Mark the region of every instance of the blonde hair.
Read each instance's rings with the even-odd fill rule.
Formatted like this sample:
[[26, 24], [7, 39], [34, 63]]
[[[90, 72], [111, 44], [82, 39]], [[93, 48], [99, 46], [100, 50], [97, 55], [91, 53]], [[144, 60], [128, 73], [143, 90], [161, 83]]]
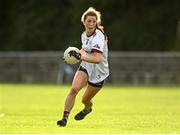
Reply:
[[97, 20], [97, 27], [102, 30], [103, 30], [103, 26], [101, 26], [101, 13], [94, 8], [93, 7], [89, 7], [83, 14], [81, 17], [81, 22], [84, 23], [85, 19], [86, 21], [87, 16], [95, 16]]

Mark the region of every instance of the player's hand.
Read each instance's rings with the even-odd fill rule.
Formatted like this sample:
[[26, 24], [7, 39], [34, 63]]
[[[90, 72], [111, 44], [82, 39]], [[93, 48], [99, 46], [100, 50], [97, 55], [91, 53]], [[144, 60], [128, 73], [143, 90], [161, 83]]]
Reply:
[[71, 56], [75, 56], [74, 57], [79, 60], [81, 59], [81, 53], [76, 52], [76, 51], [73, 50], [69, 52], [70, 57]]

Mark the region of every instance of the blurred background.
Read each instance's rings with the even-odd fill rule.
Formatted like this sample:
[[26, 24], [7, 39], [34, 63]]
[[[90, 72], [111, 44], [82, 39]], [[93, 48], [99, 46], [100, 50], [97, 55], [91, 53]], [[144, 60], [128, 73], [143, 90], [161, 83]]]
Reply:
[[78, 64], [72, 67], [64, 63], [62, 59], [63, 51], [69, 46], [81, 47], [80, 36], [84, 29], [84, 28], [80, 20], [82, 13], [91, 6], [102, 12], [102, 23], [108, 36], [110, 75], [106, 83], [115, 84], [131, 84], [135, 85], [144, 84], [180, 84], [180, 0], [174, 0], [171, 1], [167, 0], [102, 0], [104, 1], [93, 0], [89, 1], [85, 0], [45, 0], [41, 1], [33, 0], [1, 0], [0, 3], [0, 83], [55, 83], [59, 84], [66, 83], [70, 83], [73, 75], [78, 66]]

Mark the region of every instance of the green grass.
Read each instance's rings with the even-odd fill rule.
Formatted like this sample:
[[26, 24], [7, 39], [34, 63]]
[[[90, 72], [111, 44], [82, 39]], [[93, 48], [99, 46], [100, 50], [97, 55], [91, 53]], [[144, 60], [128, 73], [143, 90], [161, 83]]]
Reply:
[[70, 86], [50, 85], [26, 85], [0, 84], [0, 134], [35, 134], [33, 133], [42, 134], [64, 134], [68, 133], [97, 134], [150, 134], [148, 133], [157, 134], [167, 134], [180, 133], [180, 87], [152, 87], [114, 86], [105, 86], [94, 99], [94, 103], [93, 112], [82, 121], [75, 121], [73, 117], [78, 111], [82, 109], [81, 98], [84, 90], [81, 91], [77, 97], [75, 105], [70, 115], [67, 127], [60, 127], [56, 126], [56, 121], [62, 116], [64, 101]]

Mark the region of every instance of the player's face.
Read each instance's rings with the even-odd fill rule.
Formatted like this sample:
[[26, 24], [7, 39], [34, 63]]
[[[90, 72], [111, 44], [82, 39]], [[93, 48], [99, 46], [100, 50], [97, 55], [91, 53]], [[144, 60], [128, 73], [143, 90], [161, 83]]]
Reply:
[[87, 35], [90, 35], [95, 31], [97, 23], [97, 20], [95, 16], [87, 16], [87, 17], [84, 22], [85, 30]]

